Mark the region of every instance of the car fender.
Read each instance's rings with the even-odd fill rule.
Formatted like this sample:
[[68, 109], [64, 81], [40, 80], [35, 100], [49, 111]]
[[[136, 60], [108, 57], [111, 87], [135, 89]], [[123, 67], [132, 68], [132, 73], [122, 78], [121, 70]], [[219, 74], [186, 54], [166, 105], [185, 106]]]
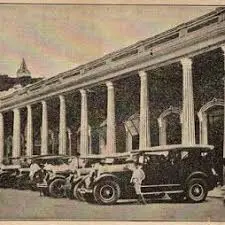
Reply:
[[65, 179], [65, 176], [61, 175], [57, 175], [48, 180], [49, 185], [50, 183], [57, 179]]
[[118, 177], [112, 174], [106, 174], [108, 173], [104, 174], [103, 174], [98, 177], [96, 177], [98, 178], [94, 180], [93, 185], [93, 186], [97, 183], [101, 181], [106, 179], [115, 180], [120, 184], [120, 181]]
[[190, 179], [195, 178], [205, 178], [207, 182], [208, 177], [209, 176], [205, 173], [201, 171], [196, 171], [191, 173], [190, 173], [188, 177], [186, 178], [185, 183], [185, 187], [186, 187]]

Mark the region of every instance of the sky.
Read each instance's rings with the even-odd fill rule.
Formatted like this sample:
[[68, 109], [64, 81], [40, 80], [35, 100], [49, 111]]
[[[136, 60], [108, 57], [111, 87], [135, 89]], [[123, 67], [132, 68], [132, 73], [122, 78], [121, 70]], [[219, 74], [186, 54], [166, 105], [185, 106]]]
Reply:
[[130, 45], [136, 42], [150, 37], [160, 33], [173, 27], [214, 10], [217, 6], [171, 6], [165, 5], [161, 6], [157, 5], [95, 5], [85, 4], [81, 5], [77, 4], [66, 5], [60, 4], [56, 5], [52, 4], [0, 4], [0, 53], [0, 74], [7, 74], [12, 77], [16, 77], [16, 72], [20, 65], [23, 57], [33, 77], [50, 77], [96, 59], [108, 53]]

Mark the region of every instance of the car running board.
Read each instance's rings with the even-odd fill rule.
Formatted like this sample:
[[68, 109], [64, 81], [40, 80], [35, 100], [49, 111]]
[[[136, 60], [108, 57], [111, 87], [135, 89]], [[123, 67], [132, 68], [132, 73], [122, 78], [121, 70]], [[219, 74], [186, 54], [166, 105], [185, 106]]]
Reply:
[[181, 184], [161, 184], [159, 185], [142, 185], [141, 187], [145, 188], [146, 187], [158, 187], [171, 186], [181, 186]]
[[165, 191], [151, 192], [141, 192], [142, 195], [148, 195], [155, 194], [168, 193], [168, 194], [171, 193], [182, 193], [185, 191], [181, 190], [177, 190], [175, 191]]

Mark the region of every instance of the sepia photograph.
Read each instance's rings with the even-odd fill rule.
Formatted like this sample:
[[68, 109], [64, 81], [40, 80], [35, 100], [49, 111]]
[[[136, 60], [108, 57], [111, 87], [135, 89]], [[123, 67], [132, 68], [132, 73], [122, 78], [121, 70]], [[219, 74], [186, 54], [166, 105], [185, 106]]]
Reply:
[[225, 5], [163, 4], [121, 4], [115, 3], [88, 4], [76, 3], [0, 3], [0, 208], [0, 222], [13, 221], [105, 221], [142, 222], [146, 221], [191, 222], [225, 222], [225, 35]]

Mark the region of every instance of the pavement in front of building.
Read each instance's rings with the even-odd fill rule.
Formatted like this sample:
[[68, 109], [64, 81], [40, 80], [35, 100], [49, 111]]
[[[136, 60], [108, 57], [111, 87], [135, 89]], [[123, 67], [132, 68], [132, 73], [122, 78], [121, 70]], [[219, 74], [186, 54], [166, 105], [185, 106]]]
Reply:
[[86, 202], [81, 202], [76, 200], [62, 199], [58, 199], [46, 197], [40, 197], [38, 192], [34, 192], [26, 190], [0, 189], [0, 220], [57, 220], [94, 221], [142, 221], [184, 221], [188, 222], [195, 221], [204, 222], [215, 221], [221, 221], [225, 222], [225, 207], [222, 200], [219, 198], [215, 198], [207, 197], [205, 202], [193, 204], [189, 202], [175, 203], [168, 198], [151, 201], [146, 205], [138, 205], [135, 200], [119, 201], [116, 205], [107, 206], [94, 204], [90, 204]]
[[225, 193], [225, 186], [221, 187], [222, 186], [219, 186], [215, 188], [211, 191], [209, 191], [208, 196], [209, 197], [219, 198], [223, 198]]

